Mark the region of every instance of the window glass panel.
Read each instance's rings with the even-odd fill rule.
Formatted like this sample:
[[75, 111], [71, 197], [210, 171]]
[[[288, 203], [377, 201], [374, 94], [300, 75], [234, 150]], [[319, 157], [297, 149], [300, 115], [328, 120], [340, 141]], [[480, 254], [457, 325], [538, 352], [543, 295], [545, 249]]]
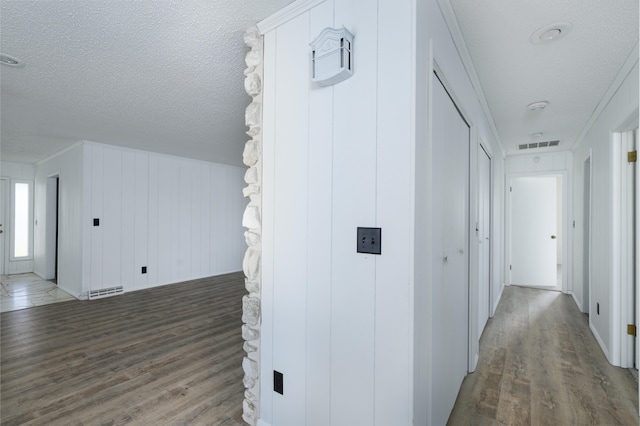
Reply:
[[29, 183], [15, 183], [14, 191], [15, 197], [15, 209], [14, 216], [15, 220], [14, 229], [14, 257], [26, 257], [30, 255], [29, 239]]

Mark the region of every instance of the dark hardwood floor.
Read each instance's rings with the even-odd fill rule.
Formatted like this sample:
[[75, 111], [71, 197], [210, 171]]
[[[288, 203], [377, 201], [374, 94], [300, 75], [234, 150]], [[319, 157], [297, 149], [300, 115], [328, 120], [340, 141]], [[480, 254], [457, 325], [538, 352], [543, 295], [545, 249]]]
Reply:
[[1, 314], [0, 420], [3, 426], [27, 424], [38, 425], [242, 425], [243, 374], [241, 366], [243, 356], [241, 331], [242, 295], [246, 294], [242, 272], [139, 291], [94, 301], [73, 301], [37, 307]]
[[588, 326], [588, 316], [579, 312], [570, 296], [555, 292], [510, 286], [506, 287], [494, 318], [489, 321], [480, 341], [480, 359], [476, 371], [465, 378], [449, 420], [450, 425], [639, 425], [637, 384], [628, 370], [610, 366]]

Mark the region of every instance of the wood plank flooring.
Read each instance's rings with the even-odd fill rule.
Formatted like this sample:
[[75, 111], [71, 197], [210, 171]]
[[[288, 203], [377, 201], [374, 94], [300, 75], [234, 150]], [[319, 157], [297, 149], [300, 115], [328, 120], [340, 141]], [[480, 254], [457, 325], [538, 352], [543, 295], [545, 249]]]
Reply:
[[448, 423], [453, 425], [639, 425], [637, 384], [627, 370], [610, 366], [588, 327], [588, 317], [579, 312], [570, 296], [555, 292], [511, 286], [505, 289], [495, 317], [489, 321], [480, 342], [480, 360], [476, 371], [465, 378]]
[[241, 425], [243, 391], [242, 376], [241, 297], [246, 293], [242, 272], [139, 291], [94, 301], [71, 301], [1, 314], [0, 421], [3, 426], [16, 425]]

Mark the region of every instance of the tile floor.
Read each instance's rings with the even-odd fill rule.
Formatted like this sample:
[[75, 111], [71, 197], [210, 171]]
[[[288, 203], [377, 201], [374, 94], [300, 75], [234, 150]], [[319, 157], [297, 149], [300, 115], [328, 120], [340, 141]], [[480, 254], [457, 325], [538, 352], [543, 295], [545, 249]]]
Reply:
[[27, 308], [76, 299], [61, 289], [54, 283], [47, 281], [32, 273], [8, 275], [1, 275], [0, 302], [0, 312], [5, 312], [18, 310]]

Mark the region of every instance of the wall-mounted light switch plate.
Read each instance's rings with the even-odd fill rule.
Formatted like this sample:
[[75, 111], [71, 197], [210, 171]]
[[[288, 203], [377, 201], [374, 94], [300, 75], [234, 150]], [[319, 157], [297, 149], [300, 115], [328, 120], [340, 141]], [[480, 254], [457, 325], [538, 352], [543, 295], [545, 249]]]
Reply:
[[93, 226], [99, 226], [99, 220], [100, 222], [99, 218], [94, 218], [93, 221]]
[[357, 252], [360, 253], [376, 254], [379, 255], [381, 254], [381, 228], [377, 228], [357, 227]]

